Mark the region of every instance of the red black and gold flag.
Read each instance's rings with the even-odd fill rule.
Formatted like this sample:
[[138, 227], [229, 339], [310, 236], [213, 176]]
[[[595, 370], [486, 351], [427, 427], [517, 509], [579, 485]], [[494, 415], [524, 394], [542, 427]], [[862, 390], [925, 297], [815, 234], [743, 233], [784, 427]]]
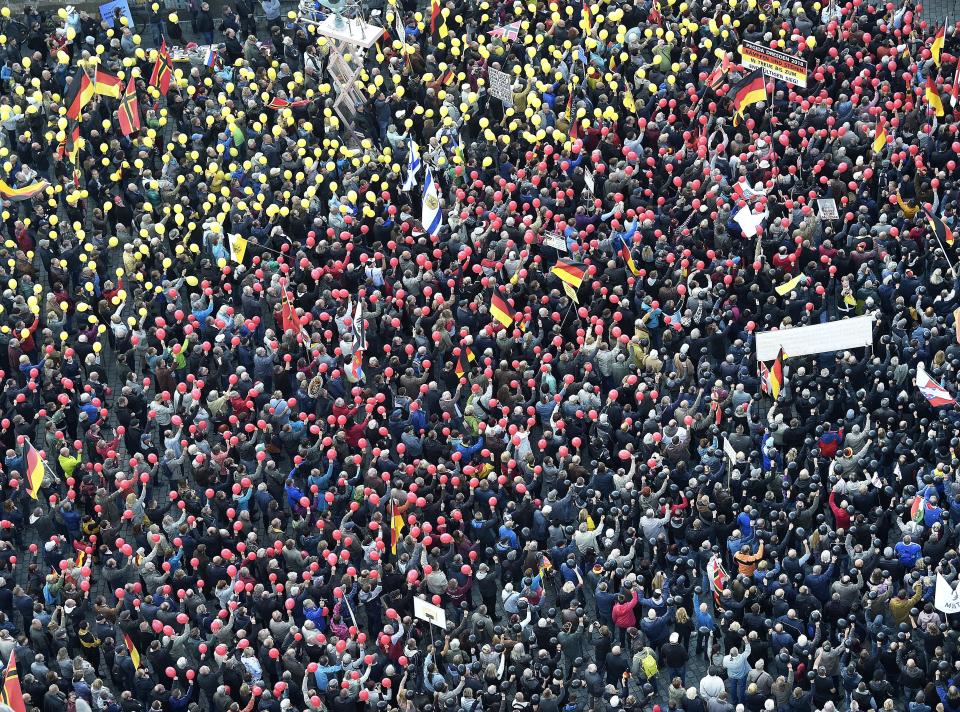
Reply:
[[82, 68], [78, 68], [77, 71], [72, 78], [64, 96], [64, 105], [66, 109], [66, 114], [69, 119], [75, 120], [79, 120], [84, 107], [92, 100], [96, 93], [92, 82], [90, 78]]
[[574, 289], [579, 289], [586, 274], [586, 266], [582, 263], [564, 260], [560, 259], [557, 263], [551, 270], [558, 278], [574, 287]]
[[953, 232], [947, 224], [941, 219], [930, 213], [926, 213], [931, 230], [942, 247], [945, 245], [953, 246], [955, 240]]
[[754, 70], [733, 88], [732, 100], [734, 111], [734, 123], [744, 116], [744, 112], [750, 106], [765, 101], [767, 97], [766, 87], [763, 75], [760, 70]]
[[123, 83], [120, 78], [99, 69], [96, 69], [92, 80], [95, 94], [119, 99], [123, 91]]
[[511, 326], [514, 320], [512, 312], [504, 299], [497, 294], [494, 294], [491, 299], [491, 305], [490, 310], [493, 317], [505, 327]]

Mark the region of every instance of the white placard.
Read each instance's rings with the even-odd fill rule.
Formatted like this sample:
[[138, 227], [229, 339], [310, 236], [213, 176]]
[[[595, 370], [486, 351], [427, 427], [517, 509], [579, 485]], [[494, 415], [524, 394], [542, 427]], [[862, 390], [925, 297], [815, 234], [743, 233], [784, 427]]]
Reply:
[[446, 619], [444, 610], [420, 597], [414, 597], [413, 601], [414, 605], [414, 616], [419, 619], [446, 630]]
[[873, 343], [873, 316], [867, 315], [808, 326], [756, 333], [756, 358], [761, 361], [770, 361], [776, 358], [781, 347], [788, 359], [801, 356], [838, 351], [868, 346]]
[[513, 94], [512, 87], [513, 81], [511, 75], [505, 72], [491, 68], [488, 72], [489, 92], [491, 96], [501, 100], [505, 106], [513, 107]]
[[568, 252], [566, 240], [563, 236], [557, 233], [551, 233], [544, 236], [543, 240], [543, 244], [563, 252]]
[[828, 220], [836, 220], [840, 217], [835, 199], [831, 198], [827, 198], [825, 199], [817, 199], [818, 212], [820, 218]]
[[954, 589], [946, 579], [938, 572], [935, 587], [935, 608], [940, 611], [949, 614], [960, 612], [960, 591]]

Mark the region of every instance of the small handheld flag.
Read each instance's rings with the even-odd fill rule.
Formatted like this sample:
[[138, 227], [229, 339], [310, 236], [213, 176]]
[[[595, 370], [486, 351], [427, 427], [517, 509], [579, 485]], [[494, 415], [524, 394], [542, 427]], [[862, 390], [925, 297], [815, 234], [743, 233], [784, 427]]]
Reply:
[[506, 328], [512, 325], [514, 319], [509, 307], [504, 299], [495, 293], [491, 299], [491, 306], [490, 310], [493, 317]]
[[930, 108], [936, 117], [943, 117], [945, 112], [942, 101], [932, 74], [928, 74], [925, 87], [925, 97]]
[[570, 285], [575, 289], [579, 289], [586, 274], [586, 264], [560, 259], [557, 263], [550, 271], [564, 282]]
[[44, 464], [40, 454], [32, 444], [28, 442], [25, 456], [28, 487], [28, 494], [34, 499], [38, 499], [38, 493], [44, 478]]
[[440, 207], [439, 192], [431, 172], [427, 167], [425, 173], [425, 180], [422, 195], [422, 218], [421, 223], [428, 234], [432, 237], [438, 236], [442, 223], [442, 212]]
[[940, 384], [931, 377], [926, 371], [924, 366], [921, 362], [918, 366], [915, 382], [922, 395], [927, 399], [931, 406], [938, 407], [956, 404], [956, 399]]

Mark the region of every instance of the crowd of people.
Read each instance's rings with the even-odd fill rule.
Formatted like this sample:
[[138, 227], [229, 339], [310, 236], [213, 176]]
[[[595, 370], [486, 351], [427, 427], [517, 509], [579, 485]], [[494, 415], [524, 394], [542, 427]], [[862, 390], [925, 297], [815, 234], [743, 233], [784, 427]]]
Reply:
[[[275, 0], [173, 11], [153, 2], [145, 18], [28, 8], [0, 9], [0, 188], [3, 242], [0, 264], [0, 441], [0, 662], [7, 670], [0, 700], [15, 712], [655, 712], [960, 711], [960, 619], [935, 592], [960, 580], [960, 418], [953, 398], [960, 379], [956, 222], [960, 152], [956, 24], [908, 2], [707, 0], [389, 2], [363, 11], [385, 34], [367, 52], [338, 45]], [[757, 362], [757, 334], [857, 317], [872, 316], [871, 346]], [[787, 82], [743, 64], [744, 41], [788, 54], [805, 73]], [[344, 66], [360, 70], [355, 86], [342, 86]]]

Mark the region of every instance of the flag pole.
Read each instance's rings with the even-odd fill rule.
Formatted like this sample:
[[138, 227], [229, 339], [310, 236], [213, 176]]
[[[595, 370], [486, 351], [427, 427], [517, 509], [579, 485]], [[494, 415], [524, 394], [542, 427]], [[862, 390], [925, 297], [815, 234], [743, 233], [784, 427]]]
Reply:
[[945, 259], [954, 275], [955, 280], [960, 277], [957, 272], [956, 267], [951, 261], [948, 255], [946, 248], [940, 240], [939, 235], [937, 235], [936, 230], [932, 230], [933, 233], [943, 253]]

